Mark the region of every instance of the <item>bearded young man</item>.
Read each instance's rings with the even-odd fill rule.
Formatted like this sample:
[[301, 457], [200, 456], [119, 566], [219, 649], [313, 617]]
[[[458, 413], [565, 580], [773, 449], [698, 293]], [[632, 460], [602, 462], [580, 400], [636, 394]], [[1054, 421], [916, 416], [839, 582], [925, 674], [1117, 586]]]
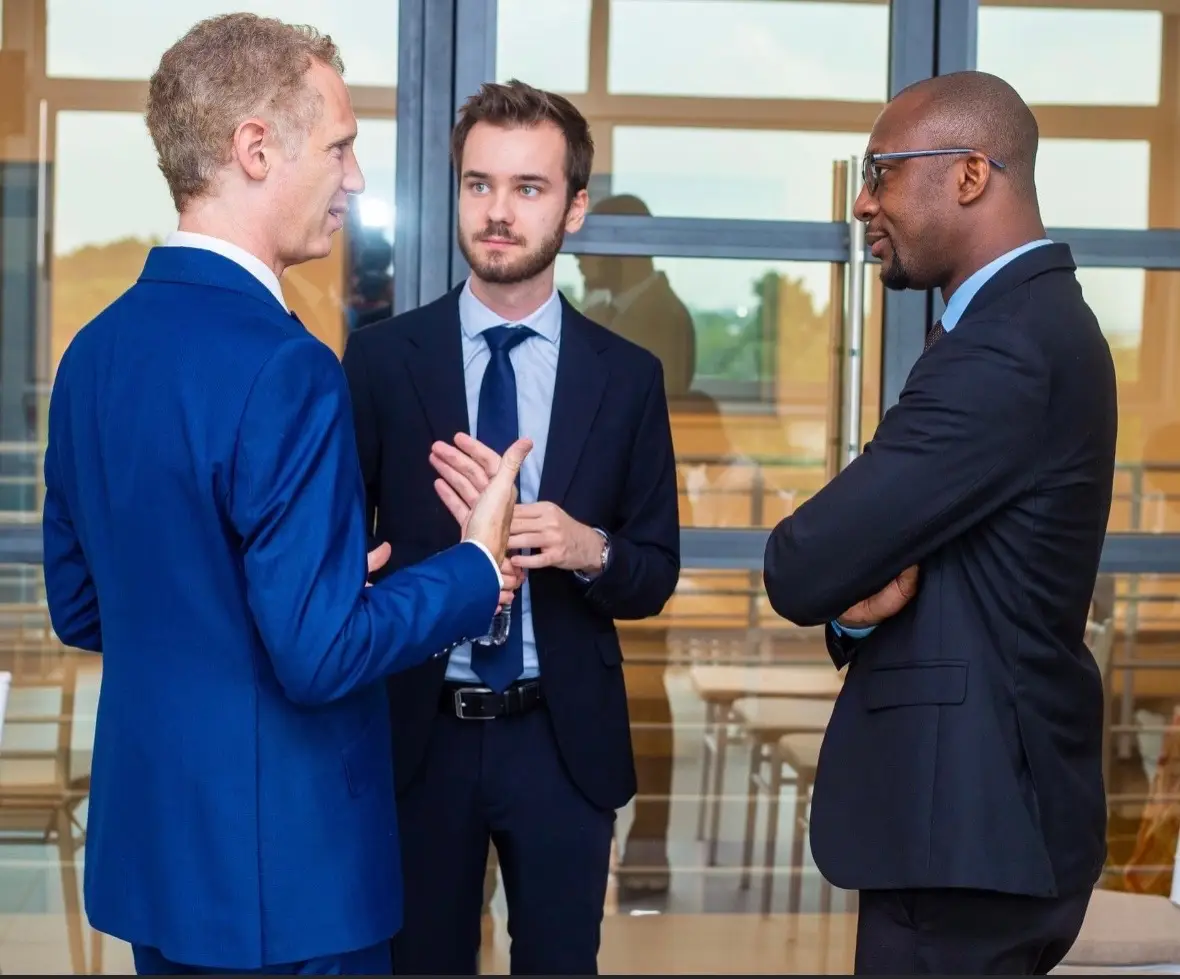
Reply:
[[459, 177], [458, 236], [472, 275], [459, 287], [427, 306], [354, 333], [345, 355], [367, 496], [377, 538], [392, 545], [391, 569], [407, 566], [455, 541], [462, 521], [512, 439], [527, 436], [535, 443], [520, 472], [520, 495], [508, 543], [520, 586], [508, 614], [508, 637], [501, 645], [468, 644], [389, 683], [407, 912], [392, 947], [397, 974], [477, 974], [484, 873], [490, 839], [495, 843], [506, 888], [514, 974], [595, 974], [615, 812], [633, 797], [636, 785], [619, 640], [613, 621], [658, 615], [675, 588], [680, 566], [677, 487], [663, 372], [658, 358], [580, 315], [554, 288], [554, 263], [565, 236], [583, 225], [594, 148], [586, 121], [566, 99], [515, 82], [486, 85], [464, 105], [453, 134], [452, 157]]

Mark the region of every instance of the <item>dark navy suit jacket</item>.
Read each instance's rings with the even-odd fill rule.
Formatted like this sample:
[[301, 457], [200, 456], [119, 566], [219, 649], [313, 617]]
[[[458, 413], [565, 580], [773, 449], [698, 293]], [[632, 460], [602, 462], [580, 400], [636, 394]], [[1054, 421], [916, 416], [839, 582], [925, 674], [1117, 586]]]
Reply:
[[367, 589], [364, 497], [346, 381], [335, 355], [291, 318], [258, 280], [231, 260], [198, 248], [154, 248], [138, 283], [79, 333], [62, 359], [52, 396], [45, 467], [44, 552], [46, 586], [53, 626], [66, 644], [104, 654], [96, 732], [85, 873], [86, 910], [95, 928], [190, 965], [244, 969], [342, 953], [386, 940], [399, 929], [402, 911], [387, 702], [381, 679], [485, 629], [498, 603], [498, 577], [489, 559], [473, 544], [457, 545]]
[[[604, 529], [613, 539], [609, 567], [589, 585], [570, 572], [552, 568], [529, 571], [533, 620], [541, 678], [559, 749], [573, 780], [592, 803], [605, 810], [624, 807], [636, 789], [621, 649], [614, 621], [658, 615], [674, 591], [679, 573], [678, 497], [670, 425], [661, 364], [651, 353], [599, 326], [573, 309], [562, 297], [561, 342], [539, 500], [554, 502], [580, 523]], [[428, 462], [433, 440], [451, 441], [458, 431], [469, 432], [458, 303], [461, 286], [426, 306], [353, 333], [343, 361], [352, 389], [361, 462], [377, 537], [393, 545], [392, 566], [406, 566], [456, 541], [459, 528], [432, 488], [437, 475]], [[418, 772], [438, 711], [447, 662], [441, 658], [390, 678], [397, 784], [403, 790]]]
[[1096, 883], [1104, 861], [1106, 808], [1101, 768], [1103, 701], [1100, 673], [1083, 640], [1111, 503], [1117, 422], [1115, 374], [1109, 347], [1083, 297], [1068, 246], [1050, 243], [1019, 256], [995, 274], [972, 299], [957, 325], [917, 360], [896, 405], [888, 410], [865, 453], [774, 530], [765, 550], [765, 585], [777, 612], [800, 625], [822, 625], [881, 588], [910, 564], [920, 564], [919, 593], [903, 610], [860, 641], [826, 630], [832, 660], [849, 671], [823, 743], [813, 800], [811, 838], [817, 864], [832, 884], [851, 889], [961, 887], [1038, 896], [1077, 895]]

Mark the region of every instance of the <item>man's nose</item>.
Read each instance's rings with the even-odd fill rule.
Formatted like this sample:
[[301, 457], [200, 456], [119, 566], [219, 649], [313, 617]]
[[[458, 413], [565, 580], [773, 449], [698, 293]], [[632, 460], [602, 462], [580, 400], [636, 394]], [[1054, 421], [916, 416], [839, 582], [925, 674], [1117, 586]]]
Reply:
[[358, 195], [363, 193], [366, 185], [363, 173], [355, 156], [350, 151], [348, 164], [346, 166], [343, 188], [346, 193], [352, 195]]
[[511, 204], [510, 194], [506, 192], [497, 192], [490, 195], [487, 214], [489, 222], [496, 223], [512, 224], [514, 219], [514, 211]]
[[866, 223], [876, 214], [879, 208], [874, 196], [870, 194], [866, 185], [862, 183], [860, 190], [853, 206], [853, 216], [860, 221]]

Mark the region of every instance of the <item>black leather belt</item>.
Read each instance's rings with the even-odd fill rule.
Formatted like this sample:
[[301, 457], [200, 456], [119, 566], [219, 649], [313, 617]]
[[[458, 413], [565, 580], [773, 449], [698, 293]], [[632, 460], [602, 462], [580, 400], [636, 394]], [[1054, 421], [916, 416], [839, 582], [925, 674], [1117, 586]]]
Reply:
[[543, 703], [544, 698], [539, 680], [519, 682], [501, 693], [497, 693], [485, 687], [452, 683], [444, 684], [440, 701], [440, 710], [465, 720], [487, 720], [526, 713]]

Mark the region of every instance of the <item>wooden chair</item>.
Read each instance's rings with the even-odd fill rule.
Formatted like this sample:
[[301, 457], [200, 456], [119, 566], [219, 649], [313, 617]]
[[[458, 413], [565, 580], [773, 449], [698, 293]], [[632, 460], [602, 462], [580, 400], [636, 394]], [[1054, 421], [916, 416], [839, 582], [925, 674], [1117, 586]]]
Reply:
[[[785, 785], [795, 786], [795, 814], [792, 838], [790, 912], [798, 912], [801, 903], [803, 860], [803, 844], [807, 834], [810, 795], [823, 734], [832, 714], [834, 700], [782, 698], [742, 699], [734, 704], [733, 715], [749, 737], [751, 748], [747, 805], [740, 886], [748, 888], [752, 869], [756, 818], [759, 795], [765, 791], [767, 801], [762, 872], [761, 909], [763, 914], [770, 913], [777, 855], [777, 839], [781, 792]], [[830, 885], [823, 881], [826, 905], [830, 904]]]
[[[12, 688], [5, 724], [5, 745], [0, 751], [0, 839], [6, 844], [57, 845], [66, 923], [72, 967], [74, 974], [101, 974], [102, 934], [90, 930], [91, 962], [88, 970], [84, 942], [87, 923], [82, 909], [76, 859], [85, 842], [85, 831], [77, 813], [90, 792], [89, 752], [74, 752], [72, 743], [79, 654], [66, 649], [52, 635], [44, 607], [0, 605], [4, 628], [0, 629], [0, 668], [12, 672]], [[31, 732], [36, 728], [54, 730], [53, 746], [33, 746], [34, 738], [13, 737], [19, 731]], [[56, 700], [54, 707], [26, 712], [22, 700], [32, 706]]]
[[827, 666], [763, 666], [757, 667], [696, 665], [688, 672], [694, 689], [705, 705], [706, 713], [702, 742], [702, 768], [698, 817], [697, 838], [707, 841], [706, 865], [716, 866], [720, 816], [730, 726], [733, 722], [732, 707], [737, 700], [748, 697], [785, 697], [833, 702], [842, 686], [842, 676]]

